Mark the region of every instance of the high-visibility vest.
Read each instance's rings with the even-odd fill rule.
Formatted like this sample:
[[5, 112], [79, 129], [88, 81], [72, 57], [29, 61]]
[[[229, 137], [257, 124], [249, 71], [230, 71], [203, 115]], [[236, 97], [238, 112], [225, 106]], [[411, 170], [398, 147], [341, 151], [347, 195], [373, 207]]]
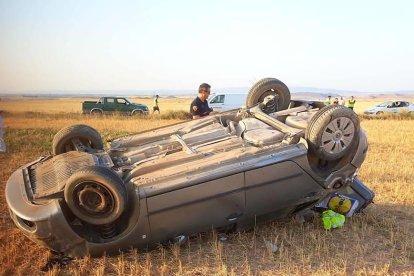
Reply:
[[340, 228], [344, 226], [345, 220], [345, 216], [341, 214], [335, 212], [331, 210], [327, 210], [322, 213], [322, 219], [323, 225], [326, 230], [329, 230], [333, 228]]
[[331, 104], [331, 99], [329, 98], [328, 97], [325, 101], [326, 104]]
[[354, 107], [356, 100], [355, 99], [353, 100], [348, 100], [348, 107]]

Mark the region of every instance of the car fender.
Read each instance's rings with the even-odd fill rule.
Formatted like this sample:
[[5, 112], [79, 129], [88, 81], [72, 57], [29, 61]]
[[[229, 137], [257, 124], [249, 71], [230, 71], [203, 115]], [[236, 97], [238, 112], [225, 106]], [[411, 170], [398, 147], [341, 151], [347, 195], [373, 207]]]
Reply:
[[131, 115], [136, 115], [137, 113], [140, 114], [144, 114], [144, 111], [140, 109], [134, 109], [132, 110], [130, 115], [133, 116]]
[[366, 134], [364, 130], [362, 129], [360, 129], [359, 138], [359, 142], [357, 150], [354, 157], [351, 162], [351, 164], [358, 168], [360, 168], [366, 157], [366, 156], [368, 149], [368, 142]]
[[337, 189], [343, 187], [343, 186], [351, 183], [356, 176], [357, 171], [361, 166], [365, 159], [368, 148], [368, 144], [366, 134], [364, 130], [360, 129], [358, 146], [355, 152], [353, 159], [346, 165], [340, 169], [331, 173], [326, 179], [325, 184], [326, 189]]
[[102, 113], [104, 113], [103, 109], [101, 108], [92, 108], [89, 113], [91, 114], [96, 110], [98, 110]]

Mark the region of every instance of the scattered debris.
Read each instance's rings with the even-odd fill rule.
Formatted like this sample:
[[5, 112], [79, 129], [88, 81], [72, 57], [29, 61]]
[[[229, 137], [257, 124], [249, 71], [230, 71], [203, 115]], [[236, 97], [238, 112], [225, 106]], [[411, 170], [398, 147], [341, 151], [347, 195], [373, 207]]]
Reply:
[[316, 212], [310, 209], [306, 209], [306, 210], [299, 212], [295, 215], [295, 218], [298, 223], [303, 224], [303, 223], [312, 221], [314, 218], [319, 216], [319, 213]]
[[59, 253], [51, 252], [51, 256], [48, 258], [47, 262], [41, 269], [41, 271], [45, 272], [50, 271], [54, 267], [56, 266], [60, 268], [63, 268], [67, 266], [73, 258], [66, 256], [62, 253]]
[[328, 208], [336, 212], [344, 215], [347, 217], [351, 217], [357, 208], [359, 204], [359, 201], [350, 197], [349, 197], [335, 193], [330, 197], [330, 198], [327, 204]]
[[229, 240], [229, 236], [225, 233], [220, 233], [218, 236], [219, 241], [224, 242], [228, 241]]
[[276, 253], [278, 250], [278, 246], [275, 244], [269, 241], [267, 241], [264, 237], [263, 239], [265, 244], [268, 250], [272, 252], [272, 253]]

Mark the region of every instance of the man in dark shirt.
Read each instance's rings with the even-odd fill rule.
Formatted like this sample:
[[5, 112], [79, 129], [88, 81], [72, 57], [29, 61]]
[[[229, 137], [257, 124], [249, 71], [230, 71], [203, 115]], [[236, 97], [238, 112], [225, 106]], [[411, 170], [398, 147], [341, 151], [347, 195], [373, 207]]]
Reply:
[[198, 95], [192, 102], [190, 108], [190, 115], [191, 113], [193, 119], [197, 119], [201, 117], [207, 116], [213, 109], [208, 106], [207, 98], [208, 98], [210, 94], [210, 90], [211, 86], [210, 85], [206, 83], [202, 83], [199, 87]]

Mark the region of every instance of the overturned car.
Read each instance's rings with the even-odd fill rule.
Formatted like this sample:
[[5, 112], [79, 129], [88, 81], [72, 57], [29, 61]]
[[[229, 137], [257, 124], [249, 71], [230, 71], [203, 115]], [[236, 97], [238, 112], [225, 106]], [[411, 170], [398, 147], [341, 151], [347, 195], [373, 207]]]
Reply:
[[60, 130], [53, 139], [53, 153], [23, 166], [11, 175], [6, 187], [6, 197], [12, 219], [25, 235], [52, 250], [72, 256], [100, 255], [134, 247], [143, 248], [212, 229], [245, 229], [262, 220], [283, 218], [313, 207], [336, 192], [359, 200], [357, 211], [366, 207], [373, 199], [374, 194], [355, 177], [366, 156], [368, 146], [365, 132], [360, 128], [358, 116], [351, 110], [342, 106], [325, 106], [320, 102], [292, 101], [287, 86], [277, 79], [269, 78], [257, 82], [249, 92], [245, 108], [222, 113], [115, 139], [105, 149], [99, 132], [86, 125], [75, 125]]

